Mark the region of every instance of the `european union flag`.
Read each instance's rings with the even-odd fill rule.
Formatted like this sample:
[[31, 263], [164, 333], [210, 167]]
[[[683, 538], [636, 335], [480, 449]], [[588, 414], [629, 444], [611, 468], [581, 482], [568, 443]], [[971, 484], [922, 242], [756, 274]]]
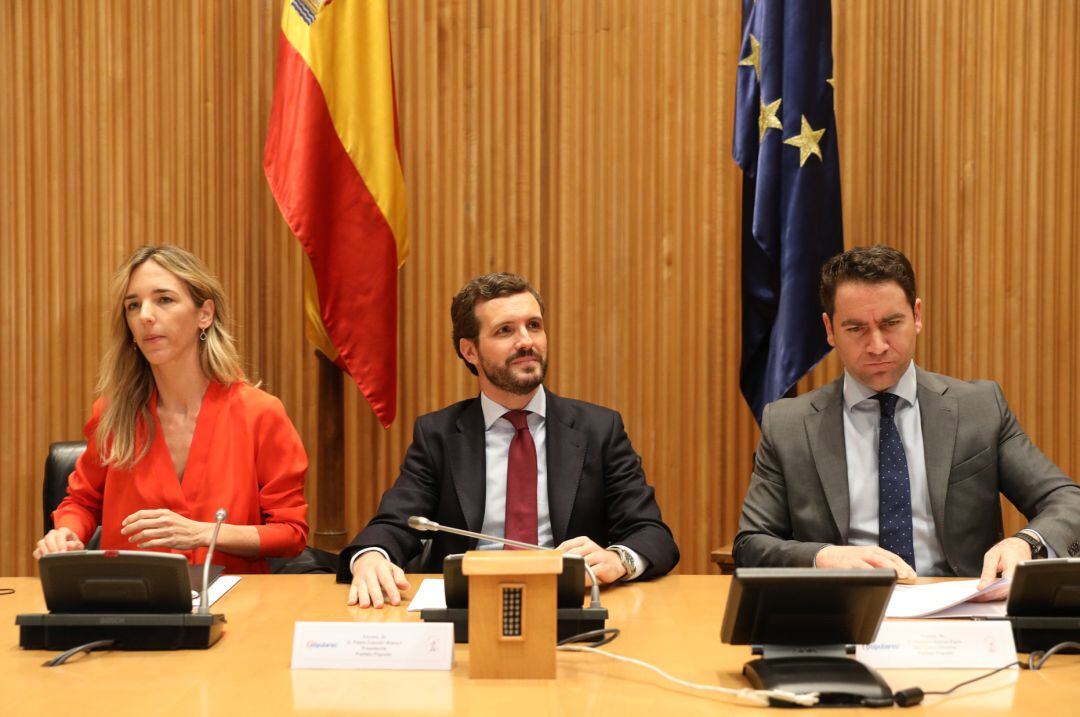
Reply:
[[743, 0], [743, 37], [738, 70], [733, 156], [743, 171], [742, 266], [743, 328], [740, 386], [758, 422], [766, 404], [785, 395], [829, 350], [822, 321], [818, 288], [821, 265], [843, 249], [839, 163], [832, 80], [831, 0]]

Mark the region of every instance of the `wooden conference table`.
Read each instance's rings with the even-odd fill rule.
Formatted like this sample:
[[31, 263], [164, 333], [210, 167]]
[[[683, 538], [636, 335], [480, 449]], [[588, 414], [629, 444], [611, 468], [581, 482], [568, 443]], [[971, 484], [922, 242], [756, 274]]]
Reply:
[[[0, 696], [5, 714], [37, 716], [106, 715], [113, 717], [163, 715], [336, 715], [363, 713], [385, 715], [620, 715], [713, 715], [730, 712], [765, 714], [763, 708], [734, 702], [734, 698], [677, 687], [643, 668], [591, 654], [559, 653], [557, 680], [469, 680], [467, 646], [456, 646], [452, 672], [383, 672], [290, 670], [293, 625], [296, 620], [347, 621], [412, 621], [420, 618], [403, 607], [366, 611], [344, 605], [345, 591], [330, 575], [248, 576], [212, 607], [228, 619], [224, 637], [210, 650], [167, 652], [97, 652], [56, 668], [43, 668], [42, 661], [58, 653], [20, 650], [14, 615], [46, 610], [36, 578], [0, 578], [0, 587], [16, 588], [14, 595], [0, 596]], [[750, 658], [749, 648], [722, 645], [719, 633], [730, 577], [681, 575], [649, 583], [624, 585], [604, 591], [603, 599], [611, 614], [609, 626], [622, 628], [622, 635], [605, 649], [652, 662], [676, 676], [694, 682], [737, 688], [745, 687], [740, 666]], [[1040, 672], [1007, 671], [945, 697], [930, 697], [916, 710], [944, 714], [1018, 715], [1074, 713], [1080, 703], [1080, 655], [1055, 655]], [[919, 686], [926, 690], [941, 689], [983, 672], [967, 670], [896, 670], [881, 672], [894, 689]], [[882, 714], [868, 710], [843, 710], [843, 714]], [[816, 714], [841, 714], [833, 710], [812, 710]], [[421, 576], [409, 576], [415, 591]]]

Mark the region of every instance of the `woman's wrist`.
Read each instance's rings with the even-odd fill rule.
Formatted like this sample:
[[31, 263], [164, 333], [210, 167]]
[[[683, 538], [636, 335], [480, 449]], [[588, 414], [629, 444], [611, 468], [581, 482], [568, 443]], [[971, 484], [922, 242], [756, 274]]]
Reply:
[[213, 533], [215, 523], [211, 522], [203, 522], [199, 524], [200, 526], [200, 535], [199, 546], [209, 548]]

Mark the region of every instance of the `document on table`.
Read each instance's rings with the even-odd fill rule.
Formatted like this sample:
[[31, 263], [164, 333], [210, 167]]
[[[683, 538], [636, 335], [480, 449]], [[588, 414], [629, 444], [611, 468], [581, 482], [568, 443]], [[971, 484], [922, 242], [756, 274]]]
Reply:
[[422, 581], [407, 609], [408, 612], [417, 612], [423, 609], [446, 609], [444, 579], [433, 579], [429, 578]]
[[1006, 600], [986, 603], [969, 602], [974, 598], [1000, 586], [1010, 584], [1010, 579], [1001, 578], [982, 590], [977, 589], [978, 579], [952, 581], [915, 585], [896, 585], [886, 609], [886, 618], [959, 618], [982, 617], [1004, 617], [1006, 613]]
[[[212, 581], [208, 589], [208, 604], [212, 605], [241, 580], [241, 576], [231, 575], [223, 575]], [[198, 609], [200, 602], [200, 598], [197, 592], [193, 591], [193, 597], [192, 601], [193, 609]]]

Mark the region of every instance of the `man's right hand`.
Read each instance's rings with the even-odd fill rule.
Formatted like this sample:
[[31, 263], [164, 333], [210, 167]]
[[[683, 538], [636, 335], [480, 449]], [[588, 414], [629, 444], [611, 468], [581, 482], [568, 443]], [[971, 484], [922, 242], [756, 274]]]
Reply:
[[815, 555], [815, 568], [848, 569], [885, 568], [896, 570], [898, 580], [913, 579], [917, 576], [914, 569], [896, 554], [876, 546], [839, 546], [831, 545], [823, 548]]
[[84, 550], [84, 545], [80, 538], [70, 528], [62, 527], [49, 531], [37, 544], [33, 554], [34, 559], [38, 559], [44, 555], [61, 552], [80, 550]]
[[410, 584], [406, 579], [403, 570], [386, 559], [380, 552], [373, 550], [360, 556], [352, 565], [353, 576], [348, 596], [347, 604], [366, 608], [371, 607], [382, 608], [385, 602], [395, 606], [399, 605], [401, 600], [401, 591], [409, 588]]

